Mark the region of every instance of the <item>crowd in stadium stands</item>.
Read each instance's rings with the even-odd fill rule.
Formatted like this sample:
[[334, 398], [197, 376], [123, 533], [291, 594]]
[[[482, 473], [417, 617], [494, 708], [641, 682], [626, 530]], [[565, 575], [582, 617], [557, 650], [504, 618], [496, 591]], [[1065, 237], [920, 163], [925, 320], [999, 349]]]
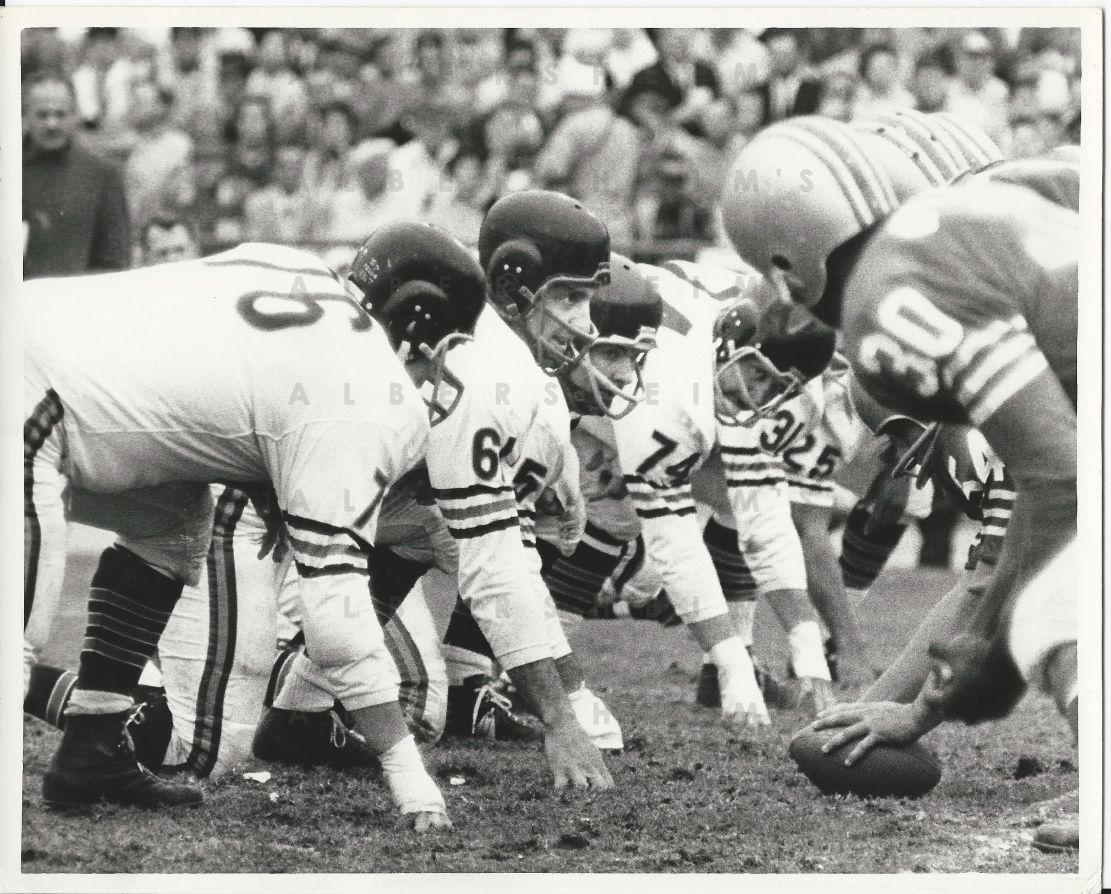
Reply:
[[23, 48], [25, 276], [46, 275], [184, 257], [248, 239], [327, 247], [355, 244], [386, 219], [425, 217], [474, 244], [485, 207], [505, 192], [536, 185], [559, 189], [578, 197], [608, 223], [615, 246], [645, 255], [665, 240], [672, 255], [692, 254], [696, 245], [725, 245], [715, 221], [715, 205], [728, 161], [760, 128], [787, 116], [815, 113], [852, 121], [887, 106], [954, 111], [978, 121], [1010, 155], [1026, 156], [1079, 136], [1079, 31], [1075, 29], [665, 29], [431, 29], [93, 29], [25, 30]]

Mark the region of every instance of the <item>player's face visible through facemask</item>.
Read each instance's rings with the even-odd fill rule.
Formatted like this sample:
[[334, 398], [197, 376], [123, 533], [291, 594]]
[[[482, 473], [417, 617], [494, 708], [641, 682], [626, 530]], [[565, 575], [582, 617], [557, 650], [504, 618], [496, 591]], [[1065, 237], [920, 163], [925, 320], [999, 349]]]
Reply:
[[471, 336], [460, 333], [451, 333], [443, 338], [434, 349], [421, 344], [419, 356], [410, 358], [408, 346], [403, 344], [403, 361], [406, 370], [428, 407], [430, 424], [435, 425], [448, 417], [458, 405], [463, 393], [464, 385], [452, 372], [449, 365], [449, 355], [453, 348], [471, 341]]
[[592, 281], [555, 279], [540, 288], [534, 298], [533, 308], [525, 318], [525, 326], [535, 351], [538, 364], [549, 374], [558, 374], [587, 347], [595, 331], [590, 315], [590, 302], [593, 295], [604, 283]]
[[718, 367], [715, 382], [715, 411], [719, 419], [726, 424], [750, 424], [773, 413], [781, 404], [795, 396], [799, 392], [800, 384], [796, 377], [776, 370], [765, 357], [756, 350], [742, 352], [738, 357]]
[[643, 354], [627, 345], [601, 342], [591, 346], [584, 357], [563, 378], [565, 392], [571, 411], [592, 415], [606, 414], [617, 419], [628, 414], [643, 397], [643, 384], [640, 373], [643, 362]]

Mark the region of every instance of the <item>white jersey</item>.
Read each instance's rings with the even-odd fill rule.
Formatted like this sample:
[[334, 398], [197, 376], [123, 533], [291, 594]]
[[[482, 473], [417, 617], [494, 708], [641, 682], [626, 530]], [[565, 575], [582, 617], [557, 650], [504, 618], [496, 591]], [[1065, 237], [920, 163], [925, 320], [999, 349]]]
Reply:
[[[800, 542], [792, 520], [786, 476], [781, 463], [761, 449], [759, 428], [723, 424], [715, 418], [717, 449], [711, 459], [696, 474], [695, 489], [710, 505], [719, 524], [737, 530], [739, 548], [758, 586], [765, 592], [806, 588], [805, 566]], [[758, 272], [746, 266], [736, 271], [685, 262], [671, 262], [666, 266], [690, 290], [703, 297], [702, 307], [716, 315], [722, 302], [747, 296], [762, 306], [772, 299], [766, 293], [771, 287]]]
[[542, 609], [531, 596], [532, 586], [519, 522], [518, 503], [514, 488], [514, 468], [520, 461], [527, 436], [538, 415], [548, 379], [538, 368], [524, 343], [489, 306], [481, 313], [472, 341], [453, 348], [447, 356], [448, 366], [464, 385], [460, 401], [450, 416], [432, 427], [427, 463], [432, 493], [458, 548], [458, 592], [470, 608], [500, 663], [508, 669], [551, 656]]
[[302, 580], [306, 640], [339, 696], [352, 710], [389, 699], [374, 657], [379, 644], [349, 616], [366, 598], [366, 551], [374, 536], [376, 511], [386, 487], [423, 459], [429, 436], [427, 409], [381, 331], [360, 308], [331, 269], [308, 253], [276, 246], [248, 244], [210, 258], [108, 275], [34, 281], [23, 286], [27, 365], [40, 372], [61, 400], [67, 456], [63, 467], [73, 484], [92, 492], [118, 492], [173, 481], [271, 482], [288, 531], [291, 550]]

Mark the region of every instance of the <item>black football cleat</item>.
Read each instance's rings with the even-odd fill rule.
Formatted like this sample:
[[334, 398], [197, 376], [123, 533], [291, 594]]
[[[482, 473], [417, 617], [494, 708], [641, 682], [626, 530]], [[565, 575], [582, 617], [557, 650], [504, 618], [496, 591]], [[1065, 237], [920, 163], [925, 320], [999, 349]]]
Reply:
[[156, 772], [162, 767], [173, 729], [172, 715], [164, 692], [138, 705], [131, 711], [126, 724], [126, 730], [131, 739], [136, 759], [145, 767]]
[[[778, 680], [753, 658], [753, 663], [756, 680], [768, 708], [789, 709], [797, 707], [799, 697], [791, 683]], [[709, 708], [721, 708], [721, 698], [718, 668], [713, 663], [705, 663], [701, 666], [696, 689], [696, 702], [699, 706]]]
[[195, 806], [202, 801], [202, 793], [198, 787], [168, 781], [155, 775], [138, 760], [127, 728], [133, 711], [108, 714], [68, 715], [62, 742], [43, 778], [43, 798], [46, 806], [57, 810], [89, 805], [104, 801], [115, 804], [152, 808]]
[[543, 731], [540, 721], [513, 701], [514, 689], [488, 676], [476, 675], [465, 679], [461, 685], [449, 687], [449, 693], [445, 736], [483, 738], [501, 741], [543, 741]]
[[698, 678], [696, 692], [696, 702], [699, 706], [709, 708], [721, 708], [721, 697], [717, 666], [712, 663], [703, 663]]
[[306, 767], [326, 766], [336, 769], [363, 769], [380, 770], [380, 761], [360, 734], [343, 723], [335, 711], [309, 712], [285, 710], [271, 707], [266, 710], [257, 727], [252, 746], [253, 756], [264, 761]]

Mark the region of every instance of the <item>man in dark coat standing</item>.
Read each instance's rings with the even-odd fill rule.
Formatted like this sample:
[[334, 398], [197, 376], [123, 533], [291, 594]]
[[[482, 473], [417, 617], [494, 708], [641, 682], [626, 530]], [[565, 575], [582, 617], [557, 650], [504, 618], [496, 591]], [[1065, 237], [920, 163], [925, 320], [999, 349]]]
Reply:
[[119, 170], [82, 147], [75, 137], [77, 119], [73, 86], [63, 75], [43, 73], [31, 77], [23, 87], [23, 173], [24, 279], [92, 272], [128, 269], [131, 261], [130, 229], [123, 182]]

